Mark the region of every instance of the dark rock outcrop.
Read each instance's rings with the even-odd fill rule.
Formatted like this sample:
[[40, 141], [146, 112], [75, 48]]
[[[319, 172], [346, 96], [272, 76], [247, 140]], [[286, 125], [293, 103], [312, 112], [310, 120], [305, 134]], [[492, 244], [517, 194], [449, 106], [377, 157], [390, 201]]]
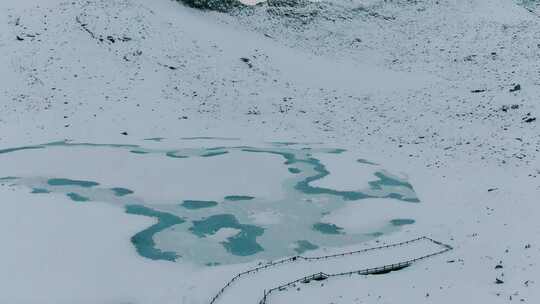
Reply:
[[223, 12], [227, 12], [233, 9], [246, 6], [237, 0], [176, 0], [188, 6], [199, 9], [207, 10], [211, 10]]

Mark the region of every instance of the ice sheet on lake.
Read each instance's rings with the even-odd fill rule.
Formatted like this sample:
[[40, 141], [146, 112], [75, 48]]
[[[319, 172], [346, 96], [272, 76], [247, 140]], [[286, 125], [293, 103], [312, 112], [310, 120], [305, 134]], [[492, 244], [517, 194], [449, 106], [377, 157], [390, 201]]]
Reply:
[[[147, 258], [161, 260], [185, 260], [208, 265], [245, 262], [261, 259], [273, 259], [323, 247], [336, 247], [358, 243], [415, 222], [411, 211], [418, 201], [412, 185], [407, 181], [372, 163], [358, 162], [356, 157], [342, 149], [324, 148], [315, 145], [288, 143], [269, 143], [259, 147], [236, 145], [232, 138], [227, 146], [212, 146], [212, 139], [205, 139], [203, 147], [186, 146], [194, 139], [182, 140], [175, 145], [163, 138], [145, 140], [142, 145], [79, 143], [65, 141], [25, 147], [3, 149], [0, 159], [4, 183], [27, 187], [36, 195], [63, 194], [79, 205], [96, 201], [107, 202], [126, 209], [126, 213], [154, 218], [158, 222], [131, 238], [138, 253]], [[353, 222], [343, 220], [343, 213], [355, 214]]]

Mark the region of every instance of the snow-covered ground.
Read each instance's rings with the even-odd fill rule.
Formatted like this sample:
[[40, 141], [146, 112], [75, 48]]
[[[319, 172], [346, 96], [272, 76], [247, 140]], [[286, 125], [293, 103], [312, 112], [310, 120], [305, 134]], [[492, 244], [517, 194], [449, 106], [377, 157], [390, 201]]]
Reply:
[[[228, 13], [195, 10], [171, 0], [2, 0], [0, 10], [0, 149], [71, 139], [79, 142], [139, 144], [143, 139], [212, 136], [239, 138], [243, 146], [275, 141], [311, 142], [348, 149], [351, 159], [364, 159], [407, 175], [421, 203], [408, 211], [416, 222], [392, 233], [358, 246], [365, 247], [427, 235], [455, 246], [452, 252], [388, 275], [338, 279], [276, 295], [275, 303], [307, 302], [314, 303], [499, 303], [540, 301], [540, 206], [539, 160], [540, 138], [538, 115], [540, 52], [540, 11], [534, 1], [475, 0], [415, 1], [340, 0], [284, 6], [279, 0]], [[256, 263], [205, 267], [143, 258], [134, 250], [129, 238], [152, 224], [149, 218], [126, 214], [122, 209], [103, 203], [77, 205], [61, 194], [38, 196], [2, 181], [0, 200], [4, 206], [0, 221], [3, 247], [0, 253], [0, 303], [207, 303], [230, 277]], [[357, 178], [362, 184], [373, 168], [366, 164], [360, 174], [336, 160], [326, 159], [335, 174], [318, 182], [348, 189], [342, 179]], [[326, 216], [350, 229], [362, 229], [360, 208]], [[98, 164], [78, 164], [113, 179], [116, 171], [110, 159]], [[382, 206], [367, 202], [365, 210], [383, 212]], [[74, 159], [55, 158], [49, 165], [68, 163]], [[195, 139], [193, 147], [219, 144]], [[23, 164], [10, 163], [13, 170], [24, 170]], [[9, 154], [0, 154], [5, 162]]]

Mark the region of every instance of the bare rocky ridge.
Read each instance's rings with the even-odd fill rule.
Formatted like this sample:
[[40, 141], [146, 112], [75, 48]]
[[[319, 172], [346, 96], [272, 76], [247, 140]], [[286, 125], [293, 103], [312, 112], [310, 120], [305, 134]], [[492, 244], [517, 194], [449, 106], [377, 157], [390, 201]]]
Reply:
[[[159, 76], [160, 104], [172, 107], [181, 121], [190, 116], [206, 122], [207, 117], [227, 121], [233, 116], [259, 113], [262, 119], [249, 118], [246, 123], [260, 126], [271, 121], [273, 130], [293, 133], [299, 123], [313, 126], [319, 135], [335, 138], [354, 138], [355, 142], [377, 146], [382, 141], [413, 157], [436, 155], [426, 165], [439, 166], [458, 155], [465, 155], [473, 161], [486, 161], [500, 163], [528, 163], [535, 157], [540, 145], [535, 118], [538, 87], [534, 82], [538, 68], [538, 18], [533, 15], [527, 16], [524, 9], [513, 22], [497, 21], [489, 16], [468, 16], [447, 3], [415, 2], [396, 2], [365, 5], [345, 2], [269, 1], [250, 8], [213, 16], [228, 23], [236, 23], [268, 40], [311, 54], [359, 64], [367, 63], [395, 71], [432, 75], [437, 81], [427, 87], [391, 93], [394, 83], [380, 84], [390, 89], [375, 96], [372, 92], [338, 88], [333, 85], [306, 86], [281, 75], [285, 72], [274, 64], [278, 58], [261, 49], [247, 50], [225, 59], [221, 46], [206, 48], [213, 43], [187, 33], [185, 29], [155, 30], [160, 26], [151, 7], [124, 1], [76, 1], [62, 3], [46, 15], [38, 8], [10, 17], [9, 28], [13, 42], [5, 52], [14, 54], [13, 66], [23, 72], [28, 88], [23, 91], [8, 87], [4, 89], [5, 97], [13, 102], [4, 104], [7, 112], [32, 109], [41, 111], [56, 107], [65, 109], [59, 120], [67, 120], [61, 127], [69, 128], [78, 123], [62, 117], [87, 113], [76, 108], [95, 108], [90, 117], [80, 118], [86, 121], [117, 102], [128, 108], [141, 109], [149, 105], [133, 97], [151, 72]], [[115, 66], [115, 72], [126, 76], [122, 79], [113, 78], [112, 73], [91, 69], [91, 59], [69, 59], [81, 51], [78, 46], [87, 45], [100, 53]], [[93, 96], [90, 100], [65, 86], [66, 82], [82, 83], [82, 75], [94, 86], [103, 88], [103, 104]], [[235, 75], [246, 68], [250, 79], [237, 81]], [[70, 70], [70, 76], [52, 77], [53, 70], [63, 73]], [[202, 58], [216, 58], [222, 62], [218, 65]], [[517, 109], [500, 110], [513, 104], [520, 105]], [[193, 5], [209, 7], [213, 1]], [[242, 64], [241, 58], [249, 58], [249, 65]], [[521, 90], [510, 91], [519, 82]], [[67, 14], [69, 18], [60, 18], [54, 14]], [[474, 4], [462, 10], [474, 10]], [[61, 48], [64, 55], [55, 56]]]

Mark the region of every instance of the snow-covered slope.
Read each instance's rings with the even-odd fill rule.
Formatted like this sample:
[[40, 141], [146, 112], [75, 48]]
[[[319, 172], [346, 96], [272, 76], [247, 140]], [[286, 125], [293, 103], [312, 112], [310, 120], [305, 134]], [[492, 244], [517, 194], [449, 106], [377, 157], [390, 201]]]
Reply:
[[[347, 148], [362, 157], [408, 173], [423, 204], [415, 225], [380, 240], [388, 242], [426, 234], [453, 244], [456, 250], [427, 264], [375, 279], [353, 280], [331, 283], [302, 295], [323, 302], [349, 303], [376, 302], [477, 303], [539, 302], [540, 250], [538, 215], [540, 131], [538, 125], [540, 86], [540, 21], [535, 4], [501, 0], [389, 1], [344, 1], [312, 2], [275, 0], [227, 13], [200, 11], [170, 0], [3, 0], [0, 4], [0, 143], [1, 149], [64, 139], [95, 142], [133, 143], [148, 137], [216, 136], [239, 137], [246, 143], [276, 140], [314, 141]], [[1, 276], [0, 303], [205, 303], [222, 284], [245, 265], [224, 266], [196, 271], [185, 265], [146, 261], [129, 250], [129, 237], [147, 222], [100, 205], [86, 208], [107, 227], [122, 226], [105, 240], [111, 254], [104, 255], [93, 245], [104, 241], [88, 219], [76, 222], [80, 230], [73, 234], [59, 214], [86, 216], [64, 200], [38, 201], [15, 189], [0, 188], [5, 211], [1, 222], [5, 248], [0, 253]], [[71, 244], [67, 263], [56, 244]], [[40, 221], [25, 221], [30, 212]], [[46, 202], [56, 209], [45, 209]], [[505, 283], [494, 284], [496, 277]]]

